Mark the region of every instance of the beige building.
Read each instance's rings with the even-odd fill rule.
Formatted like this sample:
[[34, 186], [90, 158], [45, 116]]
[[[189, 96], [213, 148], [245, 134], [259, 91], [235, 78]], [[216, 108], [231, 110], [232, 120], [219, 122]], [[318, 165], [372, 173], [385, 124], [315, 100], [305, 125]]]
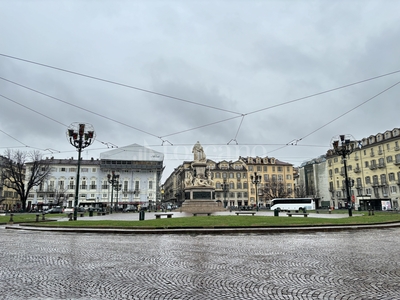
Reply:
[[240, 157], [241, 161], [246, 164], [248, 170], [249, 186], [249, 200], [251, 205], [256, 204], [256, 191], [255, 184], [252, 183], [251, 176], [259, 175], [261, 180], [257, 187], [258, 202], [261, 207], [270, 207], [270, 200], [276, 198], [289, 198], [294, 197], [295, 179], [294, 180], [295, 170], [292, 164], [281, 161], [273, 157], [260, 157]]
[[[364, 210], [367, 209], [369, 204], [376, 210], [384, 210], [395, 209], [399, 208], [400, 186], [400, 129], [397, 128], [361, 139], [361, 148], [356, 148], [354, 152], [349, 155], [347, 159], [347, 172], [350, 179], [351, 186], [351, 199], [355, 208]], [[347, 198], [345, 180], [345, 175], [342, 158], [334, 153], [332, 149], [327, 152], [329, 187], [329, 191], [331, 195], [332, 205], [338, 208], [345, 207]]]
[[[224, 207], [256, 206], [257, 201], [260, 207], [268, 207], [273, 193], [264, 190], [273, 186], [279, 187], [286, 192], [285, 196], [293, 197], [294, 179], [294, 172], [293, 165], [278, 160], [274, 158], [248, 157], [247, 158], [239, 157], [238, 161], [228, 161], [224, 160], [219, 162], [207, 159], [207, 168], [211, 173], [215, 189], [215, 200], [222, 203]], [[191, 169], [192, 161], [185, 161], [172, 172], [165, 182], [162, 188], [163, 202], [180, 206], [185, 199], [184, 188], [184, 181]], [[256, 188], [251, 179], [255, 172], [261, 176], [261, 180], [257, 187], [258, 196], [256, 199]]]

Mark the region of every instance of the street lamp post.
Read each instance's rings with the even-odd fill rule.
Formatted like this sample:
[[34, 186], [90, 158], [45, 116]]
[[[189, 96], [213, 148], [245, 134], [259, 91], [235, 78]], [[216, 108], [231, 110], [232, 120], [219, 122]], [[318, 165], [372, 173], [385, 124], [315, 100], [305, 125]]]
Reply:
[[352, 215], [352, 207], [350, 191], [350, 185], [347, 170], [347, 157], [355, 150], [356, 142], [352, 136], [350, 135], [340, 135], [339, 138], [340, 139], [334, 138], [332, 143], [334, 152], [338, 155], [342, 157], [343, 162], [344, 166], [345, 179], [345, 183], [347, 198], [348, 211], [350, 218]]
[[118, 175], [117, 181], [114, 187], [115, 190], [117, 194], [116, 199], [115, 207], [115, 211], [118, 211], [118, 206], [119, 202], [118, 204], [119, 191], [121, 190], [122, 186], [123, 185], [119, 183], [119, 177]]
[[251, 177], [251, 182], [255, 185], [256, 199], [256, 208], [257, 212], [259, 210], [258, 203], [258, 194], [257, 187], [258, 185], [261, 181], [261, 175], [257, 175], [257, 172], [254, 172], [254, 175], [249, 176]]
[[229, 191], [229, 187], [227, 183], [226, 179], [224, 179], [222, 184], [221, 185], [223, 193], [224, 199], [224, 208], [228, 207], [227, 206], [227, 199], [226, 201], [227, 192]]
[[90, 145], [94, 142], [95, 138], [95, 133], [92, 125], [88, 124], [80, 123], [72, 123], [67, 131], [67, 137], [69, 140], [70, 144], [77, 148], [78, 152], [78, 161], [76, 181], [75, 195], [74, 208], [74, 214], [73, 219], [77, 221], [77, 212], [78, 202], [79, 188], [80, 172], [81, 154], [82, 150]]
[[115, 174], [114, 170], [113, 172], [112, 170], [112, 174], [109, 174], [107, 175], [108, 181], [111, 185], [111, 205], [110, 214], [112, 214], [113, 208], [113, 191], [115, 188], [115, 184], [118, 183], [119, 178], [119, 174]]

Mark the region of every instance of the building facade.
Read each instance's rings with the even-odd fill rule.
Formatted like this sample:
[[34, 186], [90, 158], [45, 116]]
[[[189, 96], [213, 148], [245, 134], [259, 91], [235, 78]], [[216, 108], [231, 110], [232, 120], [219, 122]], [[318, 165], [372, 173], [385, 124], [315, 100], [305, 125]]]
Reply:
[[[361, 147], [356, 149], [347, 157], [347, 171], [351, 188], [350, 196], [353, 204], [356, 209], [366, 210], [370, 204], [375, 210], [383, 210], [398, 209], [399, 205], [400, 189], [400, 128], [395, 129], [367, 137], [362, 139], [360, 143]], [[330, 198], [333, 206], [337, 208], [345, 207], [347, 197], [343, 163], [341, 157], [336, 155], [333, 150], [328, 150], [327, 155]]]
[[298, 176], [296, 181], [295, 196], [299, 198], [303, 198], [303, 197], [315, 199], [317, 208], [322, 207], [327, 208], [332, 206], [331, 201], [331, 195], [329, 191], [329, 180], [327, 164], [326, 155], [322, 155], [322, 156], [303, 163], [298, 169]]
[[[132, 145], [115, 149], [100, 154], [100, 159], [80, 160], [80, 176], [78, 201], [80, 206], [92, 206], [100, 203], [105, 206], [112, 206], [121, 209], [131, 205], [152, 206], [159, 204], [161, 196], [159, 186], [163, 168], [163, 154], [133, 143]], [[47, 158], [45, 162], [50, 164], [52, 169], [49, 178], [37, 188], [32, 190], [28, 198], [27, 206], [43, 208], [54, 206], [73, 207], [75, 198], [76, 187], [77, 161], [72, 158], [68, 159], [61, 159]], [[118, 180], [111, 184], [108, 176], [113, 173], [119, 175]]]
[[[247, 166], [249, 182], [249, 199], [252, 204], [256, 202], [256, 197], [258, 198], [258, 202], [261, 207], [269, 208], [271, 203], [269, 202], [274, 198], [290, 198], [294, 197], [295, 179], [295, 171], [293, 165], [289, 163], [281, 161], [273, 157], [260, 157], [240, 157], [239, 159]], [[251, 180], [252, 175], [257, 175], [261, 176], [261, 180], [257, 187], [257, 189]], [[256, 196], [256, 190], [258, 194]]]
[[[271, 197], [265, 191], [272, 181], [284, 186], [288, 196], [293, 197], [294, 179], [294, 170], [293, 165], [278, 160], [274, 158], [248, 157], [240, 157], [235, 161], [228, 161], [224, 160], [219, 162], [207, 159], [207, 168], [211, 174], [215, 189], [215, 200], [222, 203], [224, 207], [256, 206], [257, 203], [260, 207], [269, 207]], [[184, 181], [191, 169], [192, 161], [187, 161], [175, 169], [173, 173], [168, 177], [163, 186], [164, 196], [164, 201], [173, 204], [179, 205], [185, 200], [183, 191]], [[256, 188], [251, 179], [255, 172], [262, 177], [257, 186], [257, 198], [256, 195]]]
[[[18, 211], [22, 209], [22, 204], [20, 200], [20, 198], [17, 192], [13, 189], [4, 186], [3, 180], [0, 175], [0, 211]], [[0, 156], [0, 173], [1, 175], [4, 169], [4, 165], [7, 159], [6, 157], [2, 156]]]

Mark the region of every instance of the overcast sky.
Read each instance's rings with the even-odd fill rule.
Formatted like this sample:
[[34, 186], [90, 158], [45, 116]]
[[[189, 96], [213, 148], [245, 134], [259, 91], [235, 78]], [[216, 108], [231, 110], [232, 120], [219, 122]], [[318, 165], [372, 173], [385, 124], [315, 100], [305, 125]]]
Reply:
[[90, 123], [96, 131], [96, 142], [83, 152], [83, 158], [95, 158], [112, 146], [120, 147], [136, 143], [165, 154], [163, 181], [183, 160], [193, 160], [192, 147], [198, 140], [203, 145], [207, 158], [215, 160], [235, 160], [240, 156], [269, 156], [298, 166], [303, 162], [326, 153], [333, 137], [342, 134], [350, 134], [359, 139], [399, 127], [400, 57], [400, 1], [250, 1], [100, 1], [39, 1], [0, 0], [0, 152], [9, 149], [40, 149], [45, 156], [60, 158], [77, 157], [77, 153], [66, 138], [66, 131], [72, 122]]

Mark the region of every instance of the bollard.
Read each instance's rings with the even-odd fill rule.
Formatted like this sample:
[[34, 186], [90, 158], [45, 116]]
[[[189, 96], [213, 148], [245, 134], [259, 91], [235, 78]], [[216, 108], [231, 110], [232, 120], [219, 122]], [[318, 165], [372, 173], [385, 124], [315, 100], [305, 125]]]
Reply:
[[11, 212], [10, 217], [9, 223], [13, 223], [13, 219], [14, 213], [13, 215]]
[[39, 222], [39, 214], [36, 214], [36, 222]]
[[42, 217], [42, 221], [45, 221], [45, 214], [43, 212]]
[[73, 215], [74, 214], [70, 213], [68, 214], [69, 220], [70, 221], [72, 221], [72, 217]]

